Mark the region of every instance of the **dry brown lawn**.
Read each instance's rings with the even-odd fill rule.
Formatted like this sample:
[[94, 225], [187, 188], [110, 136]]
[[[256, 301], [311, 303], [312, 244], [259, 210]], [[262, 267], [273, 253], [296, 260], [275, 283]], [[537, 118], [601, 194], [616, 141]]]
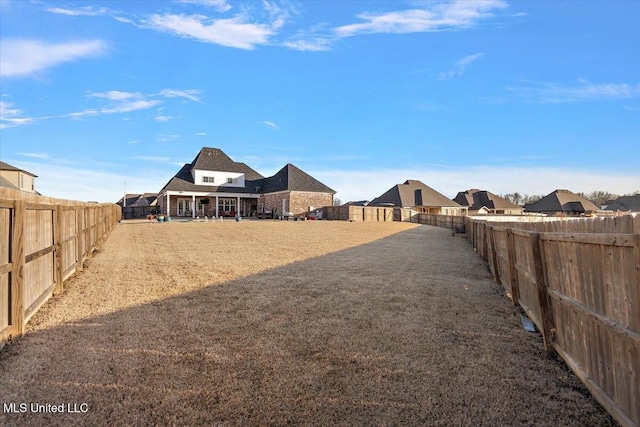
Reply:
[[491, 279], [484, 264], [462, 237], [452, 237], [447, 229], [396, 223], [242, 221], [222, 223], [143, 223], [118, 225], [84, 271], [66, 283], [65, 293], [51, 300], [29, 323], [27, 335], [0, 352], [0, 403], [86, 404], [87, 413], [0, 413], [0, 425], [14, 426], [75, 425], [345, 425], [491, 425], [615, 425], [561, 360], [544, 354], [540, 336], [523, 331], [518, 313]]

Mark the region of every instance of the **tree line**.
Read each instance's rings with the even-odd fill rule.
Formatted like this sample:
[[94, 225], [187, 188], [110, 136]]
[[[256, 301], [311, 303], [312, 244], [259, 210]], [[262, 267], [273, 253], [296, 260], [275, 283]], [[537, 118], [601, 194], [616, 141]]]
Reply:
[[[580, 192], [576, 194], [590, 201], [600, 208], [603, 205], [608, 201], [617, 199], [620, 195], [601, 190], [597, 190], [589, 193]], [[521, 205], [535, 203], [547, 195], [542, 194], [535, 194], [531, 195], [527, 194], [520, 194], [518, 191], [513, 193], [501, 194], [499, 196], [517, 205]], [[640, 189], [632, 193], [623, 194], [622, 196], [632, 196], [640, 194]]]

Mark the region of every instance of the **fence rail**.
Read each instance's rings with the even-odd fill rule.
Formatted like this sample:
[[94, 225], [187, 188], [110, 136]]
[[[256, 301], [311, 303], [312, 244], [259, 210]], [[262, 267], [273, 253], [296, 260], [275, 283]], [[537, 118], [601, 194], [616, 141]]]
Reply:
[[503, 286], [515, 305], [520, 305], [542, 333], [545, 350], [559, 354], [610, 414], [623, 426], [639, 426], [640, 420], [640, 310], [640, 216], [626, 216], [536, 223], [483, 221], [471, 218], [466, 219], [467, 234], [473, 246], [486, 261], [497, 283]]
[[89, 257], [99, 243], [120, 219], [121, 211], [117, 205], [89, 203], [49, 198], [0, 187], [0, 349], [9, 341], [23, 334], [25, 324], [50, 296], [62, 292], [64, 281], [77, 271], [82, 270], [83, 261]]

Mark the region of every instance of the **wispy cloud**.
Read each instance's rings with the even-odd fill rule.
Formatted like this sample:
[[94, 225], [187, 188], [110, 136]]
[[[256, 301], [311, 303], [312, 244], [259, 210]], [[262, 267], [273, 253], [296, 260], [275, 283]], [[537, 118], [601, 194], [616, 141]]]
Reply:
[[167, 135], [165, 134], [161, 134], [157, 136], [157, 141], [160, 142], [169, 142], [177, 139], [180, 138], [180, 135], [174, 134]]
[[200, 95], [201, 91], [197, 90], [183, 90], [169, 89], [165, 89], [160, 91], [159, 95], [165, 97], [171, 98], [176, 97], [182, 97], [195, 102], [201, 102]]
[[208, 134], [205, 132], [197, 132], [195, 133], [194, 134], [194, 135], [199, 136], [205, 136]]
[[132, 159], [137, 160], [149, 161], [158, 162], [162, 162], [166, 163], [171, 161], [171, 158], [162, 156], [157, 156], [139, 155], [141, 156], [136, 156], [132, 157]]
[[617, 83], [594, 84], [581, 79], [576, 86], [564, 86], [554, 83], [543, 83], [527, 82], [528, 86], [515, 86], [506, 88], [508, 91], [533, 102], [548, 103], [564, 103], [594, 101], [630, 99], [640, 97], [640, 83], [635, 84]]
[[425, 6], [412, 9], [383, 12], [364, 12], [357, 15], [361, 22], [330, 28], [325, 24], [320, 24], [298, 33], [282, 43], [283, 47], [303, 51], [330, 51], [335, 42], [343, 38], [367, 34], [385, 33], [390, 34], [399, 34], [469, 29], [475, 26], [480, 22], [494, 16], [494, 12], [506, 8], [507, 4], [502, 0], [454, 0], [452, 1], [414, 2]]
[[83, 112], [74, 114], [87, 115], [108, 114], [125, 113], [148, 109], [157, 106], [161, 101], [157, 99], [149, 99], [143, 94], [135, 92], [110, 91], [104, 92], [90, 93], [88, 96], [106, 100], [108, 105], [98, 110], [94, 109], [86, 110]]
[[49, 154], [43, 153], [34, 153], [22, 152], [18, 152], [17, 155], [34, 158], [41, 159], [46, 159], [50, 158]]
[[447, 2], [435, 2], [424, 8], [381, 13], [363, 13], [358, 16], [363, 22], [346, 25], [335, 28], [335, 33], [340, 37], [348, 37], [362, 34], [385, 33], [405, 33], [426, 32], [463, 29], [472, 27], [480, 21], [494, 16], [493, 11], [506, 8], [507, 4], [501, 0], [484, 0], [480, 1], [462, 0]]
[[267, 120], [261, 122], [261, 123], [274, 130], [279, 130], [279, 127], [274, 123], [270, 121], [265, 121]]
[[283, 42], [283, 46], [294, 50], [305, 51], [326, 51], [330, 50], [333, 42], [333, 40], [327, 37], [315, 37], [306, 39], [302, 38], [295, 38], [291, 40]]
[[0, 40], [0, 77], [18, 77], [31, 76], [57, 65], [87, 57], [94, 57], [104, 54], [107, 50], [107, 44], [101, 40], [93, 40], [75, 41], [56, 44], [38, 40], [19, 39]]
[[70, 16], [96, 16], [109, 15], [113, 13], [113, 11], [107, 8], [98, 8], [91, 6], [84, 6], [86, 7], [70, 8], [58, 7], [46, 8], [45, 11], [52, 13], [65, 15]]
[[[189, 100], [200, 101], [197, 95], [201, 92], [197, 90], [185, 90], [165, 89], [156, 94], [145, 94], [138, 92], [130, 92], [113, 90], [104, 92], [91, 92], [87, 95], [91, 98], [96, 98], [102, 101], [105, 105], [99, 108], [92, 108], [77, 112], [66, 114], [58, 117], [67, 117], [77, 119], [90, 116], [95, 116], [109, 114], [127, 113], [136, 111], [145, 110], [158, 106], [163, 102], [160, 98], [167, 98], [182, 97]], [[164, 114], [159, 114], [162, 109], [158, 109], [158, 114], [154, 115], [154, 120], [162, 122], [169, 121], [175, 117]]]
[[32, 123], [34, 119], [30, 117], [24, 117], [23, 110], [14, 107], [11, 103], [0, 101], [0, 129], [18, 126]]
[[457, 77], [461, 77], [465, 72], [468, 66], [475, 61], [476, 61], [484, 56], [483, 52], [479, 53], [466, 56], [455, 62], [453, 66], [449, 71], [443, 72], [439, 74], [439, 80], [446, 80], [451, 79]]
[[186, 4], [193, 4], [212, 8], [219, 12], [226, 12], [233, 8], [226, 0], [177, 0], [181, 3]]
[[147, 20], [142, 22], [142, 26], [159, 31], [202, 42], [243, 49], [252, 49], [256, 46], [266, 44], [269, 37], [274, 34], [274, 29], [269, 25], [249, 22], [247, 17], [241, 16], [225, 19], [211, 19], [203, 15], [196, 15], [154, 14]]

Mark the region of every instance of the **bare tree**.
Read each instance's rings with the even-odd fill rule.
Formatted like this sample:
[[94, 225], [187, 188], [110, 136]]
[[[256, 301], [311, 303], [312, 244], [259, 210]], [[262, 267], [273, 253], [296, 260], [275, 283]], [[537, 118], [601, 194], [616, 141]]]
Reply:
[[597, 206], [600, 207], [608, 200], [617, 199], [618, 195], [611, 193], [607, 191], [598, 190], [590, 193], [585, 196], [585, 197]]
[[525, 194], [522, 199], [523, 204], [529, 204], [534, 203], [538, 201], [544, 197], [544, 195], [531, 195]]
[[334, 206], [341, 206], [342, 204], [342, 202], [340, 198], [334, 198], [333, 203]]
[[501, 197], [512, 203], [517, 205], [521, 205], [523, 201], [522, 195], [518, 192], [513, 192], [515, 193], [508, 193], [503, 195], [499, 195], [499, 197]]

